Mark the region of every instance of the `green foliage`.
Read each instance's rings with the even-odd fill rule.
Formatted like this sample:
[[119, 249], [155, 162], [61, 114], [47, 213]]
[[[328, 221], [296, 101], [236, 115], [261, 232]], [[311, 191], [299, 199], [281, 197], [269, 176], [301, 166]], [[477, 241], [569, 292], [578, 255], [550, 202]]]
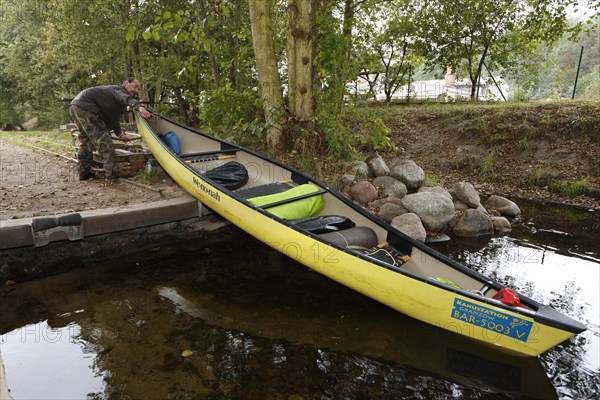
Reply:
[[582, 179], [573, 183], [569, 183], [562, 180], [551, 183], [548, 188], [551, 191], [555, 192], [560, 193], [570, 198], [574, 198], [586, 193], [591, 187], [590, 182], [586, 179]]
[[206, 91], [199, 96], [198, 105], [200, 112], [199, 117], [204, 128], [211, 133], [243, 145], [250, 143], [263, 142], [266, 128], [264, 120], [261, 116], [261, 103], [257, 95], [248, 91], [236, 91], [229, 83], [222, 87], [211, 91]]
[[[583, 31], [575, 36], [567, 33], [552, 46], [536, 42], [526, 44], [527, 51], [515, 52], [511, 65], [504, 72], [513, 88], [515, 101], [532, 100], [563, 99], [572, 97], [580, 54], [583, 46], [583, 56], [581, 62], [575, 99], [598, 99], [600, 95], [600, 70], [597, 61], [600, 57], [600, 41], [598, 41], [598, 30], [594, 31]], [[576, 25], [571, 24], [569, 29], [575, 29]], [[596, 26], [600, 22], [597, 17]]]
[[436, 177], [429, 172], [426, 171], [425, 173], [425, 177], [424, 181], [423, 186], [438, 186], [439, 184], [437, 177]]
[[156, 168], [148, 172], [146, 169], [142, 170], [137, 174], [136, 179], [137, 180], [142, 183], [147, 184], [152, 184], [157, 182], [161, 180], [162, 178], [161, 174], [158, 171]]
[[519, 150], [523, 152], [528, 151], [529, 151], [531, 147], [530, 143], [531, 139], [529, 135], [525, 134], [518, 143], [517, 146]]
[[498, 178], [498, 174], [495, 167], [495, 158], [491, 155], [487, 155], [483, 160], [480, 169], [480, 174], [482, 178], [488, 180], [493, 181]]
[[[71, 98], [86, 86], [120, 83], [125, 76], [136, 75], [144, 85], [140, 95], [144, 100], [162, 101], [159, 112], [169, 113], [182, 122], [194, 125], [199, 124], [197, 107], [208, 98], [208, 107], [219, 112], [214, 115], [200, 109], [205, 126], [233, 140], [252, 141], [261, 140], [264, 134], [263, 111], [257, 106], [254, 91], [258, 86], [247, 1], [148, 0], [141, 2], [102, 0], [63, 0], [43, 1], [4, 1], [0, 26], [0, 123], [17, 124], [36, 116], [47, 127], [68, 121], [65, 103], [56, 102], [61, 97]], [[570, 40], [565, 37], [556, 49], [546, 45], [565, 32], [581, 30], [578, 24], [566, 25], [565, 7], [575, 0], [515, 0], [465, 0], [459, 8], [452, 2], [437, 0], [420, 3], [404, 0], [387, 1], [366, 0], [358, 2], [317, 2], [311, 35], [316, 50], [310, 66], [316, 71], [315, 84], [317, 111], [314, 124], [326, 141], [329, 154], [351, 157], [356, 145], [376, 150], [394, 149], [385, 126], [376, 119], [360, 117], [364, 122], [358, 129], [344, 125], [344, 117], [349, 112], [344, 103], [345, 85], [361, 74], [382, 87], [389, 98], [424, 59], [439, 71], [449, 65], [456, 67], [460, 75], [474, 78], [481, 75], [480, 61], [485, 61], [493, 72], [502, 71], [512, 74], [519, 89], [515, 97], [520, 100], [571, 96], [580, 48], [585, 47], [577, 94], [577, 98], [597, 98], [600, 94], [600, 76], [597, 63], [600, 49], [596, 32], [581, 31], [581, 35]], [[284, 3], [272, 2], [274, 45], [280, 60], [285, 60], [284, 43], [288, 26]], [[282, 104], [272, 112], [283, 113], [286, 105]], [[310, 141], [312, 132], [301, 132]], [[282, 80], [285, 84], [285, 68], [281, 68]]]
[[538, 168], [534, 171], [523, 175], [523, 177], [517, 182], [518, 186], [525, 188], [536, 187], [540, 187], [544, 186], [547, 180], [546, 175], [543, 170]]
[[[418, 25], [425, 22], [417, 18], [418, 3], [407, 0], [397, 0], [393, 2], [382, 2], [377, 11], [366, 14], [366, 20], [361, 27], [364, 33], [358, 37], [364, 41], [363, 47], [367, 50], [362, 52], [368, 54], [374, 62], [363, 66], [361, 76], [368, 81], [374, 80], [380, 82], [371, 84], [377, 88], [379, 93], [384, 93], [386, 102], [390, 102], [396, 95], [401, 87], [409, 83], [413, 78], [414, 71], [424, 64], [423, 49], [415, 38], [415, 33]], [[380, 24], [382, 20], [388, 21], [384, 24]], [[359, 54], [362, 60], [365, 55]]]
[[397, 145], [390, 139], [391, 131], [385, 124], [382, 119], [371, 112], [363, 108], [357, 108], [350, 111], [357, 126], [354, 135], [365, 151], [370, 152], [375, 151], [388, 152], [397, 151], [398, 149]]
[[350, 127], [343, 123], [343, 119], [339, 119], [325, 114], [320, 114], [322, 115], [317, 122], [318, 129], [323, 133], [327, 146], [327, 150], [330, 155], [336, 155], [343, 159], [350, 159], [356, 152], [355, 146], [353, 145], [354, 141], [353, 133]]

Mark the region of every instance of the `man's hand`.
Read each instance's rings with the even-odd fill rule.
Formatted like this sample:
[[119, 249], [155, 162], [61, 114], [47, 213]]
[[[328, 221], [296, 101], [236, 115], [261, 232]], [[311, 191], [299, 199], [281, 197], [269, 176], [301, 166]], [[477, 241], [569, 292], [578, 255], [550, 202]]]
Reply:
[[121, 141], [126, 142], [128, 142], [132, 140], [124, 133], [122, 134], [118, 137]]
[[147, 119], [151, 118], [152, 115], [145, 107], [141, 106], [138, 109], [138, 110], [143, 117]]

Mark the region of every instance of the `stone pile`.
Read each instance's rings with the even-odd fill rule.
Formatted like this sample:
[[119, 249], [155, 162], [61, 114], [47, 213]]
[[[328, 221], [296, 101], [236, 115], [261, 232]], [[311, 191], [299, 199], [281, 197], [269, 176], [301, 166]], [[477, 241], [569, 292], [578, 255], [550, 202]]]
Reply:
[[480, 195], [472, 184], [467, 182], [457, 182], [450, 188], [435, 186], [424, 186], [425, 176], [424, 170], [411, 160], [401, 159], [395, 160], [389, 165], [378, 155], [373, 155], [364, 162], [358, 161], [353, 164], [352, 173], [343, 175], [338, 181], [338, 189], [346, 194], [355, 202], [360, 204], [397, 229], [417, 240], [424, 242], [428, 236], [434, 236], [447, 233], [457, 237], [473, 237], [505, 234], [511, 230], [510, 220], [520, 217], [520, 209], [515, 203], [501, 196], [490, 196], [482, 205]]

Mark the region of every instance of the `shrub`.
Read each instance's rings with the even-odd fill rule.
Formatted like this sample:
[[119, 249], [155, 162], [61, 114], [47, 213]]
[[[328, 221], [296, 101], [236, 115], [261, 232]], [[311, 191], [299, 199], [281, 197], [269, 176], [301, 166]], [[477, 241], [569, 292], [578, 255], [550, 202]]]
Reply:
[[247, 145], [264, 139], [266, 128], [262, 112], [261, 102], [255, 93], [248, 91], [236, 91], [229, 83], [216, 90], [203, 92], [198, 100], [200, 112], [199, 116], [204, 129], [215, 135], [242, 145]]
[[362, 147], [362, 150], [369, 152], [373, 151], [390, 152], [398, 151], [398, 148], [394, 141], [390, 138], [391, 134], [391, 130], [386, 125], [382, 119], [369, 110], [361, 108], [354, 108], [349, 111], [355, 127], [354, 135]]

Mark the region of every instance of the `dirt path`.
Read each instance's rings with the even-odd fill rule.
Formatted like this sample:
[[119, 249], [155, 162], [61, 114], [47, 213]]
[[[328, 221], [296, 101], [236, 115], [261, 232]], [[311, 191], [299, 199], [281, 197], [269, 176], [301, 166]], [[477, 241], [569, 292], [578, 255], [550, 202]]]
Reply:
[[79, 182], [75, 163], [62, 158], [44, 155], [4, 142], [0, 140], [0, 220], [39, 216], [123, 206], [166, 199], [180, 196], [184, 193], [171, 179], [167, 178], [151, 185], [154, 190], [144, 188], [121, 181], [108, 186], [103, 179], [95, 179]]

